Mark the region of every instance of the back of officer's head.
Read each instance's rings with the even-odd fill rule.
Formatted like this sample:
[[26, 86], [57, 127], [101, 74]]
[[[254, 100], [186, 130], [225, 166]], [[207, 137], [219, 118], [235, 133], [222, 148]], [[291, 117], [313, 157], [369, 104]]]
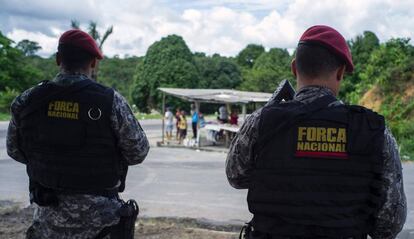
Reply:
[[89, 34], [78, 29], [74, 29], [64, 32], [59, 39], [59, 42], [57, 56], [57, 62], [64, 70], [73, 72], [80, 71], [87, 71], [94, 67], [97, 59], [103, 59], [102, 53], [95, 41]]
[[292, 62], [292, 71], [297, 79], [299, 89], [306, 86], [319, 85], [330, 89], [336, 94], [337, 94], [345, 72], [352, 72], [354, 67], [350, 50], [343, 36], [337, 31], [331, 27], [322, 25], [316, 25], [309, 28], [304, 32], [299, 40], [295, 58]]
[[315, 44], [299, 44], [297, 48], [295, 57], [297, 74], [306, 79], [315, 79], [319, 78], [324, 79], [330, 75], [336, 72], [341, 67], [345, 66], [345, 62], [326, 48]]
[[58, 57], [60, 57], [61, 65], [62, 68], [67, 71], [72, 72], [87, 70], [91, 67], [91, 63], [95, 60], [95, 56], [86, 51], [81, 48], [75, 46], [67, 45], [59, 45], [58, 48]]

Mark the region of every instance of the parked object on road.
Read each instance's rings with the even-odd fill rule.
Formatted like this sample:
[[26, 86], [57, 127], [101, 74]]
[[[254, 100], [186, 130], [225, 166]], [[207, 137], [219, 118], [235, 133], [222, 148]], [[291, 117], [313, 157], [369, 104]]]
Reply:
[[405, 194], [403, 189], [402, 172], [397, 144], [390, 132], [385, 126], [384, 117], [364, 107], [345, 105], [336, 98], [345, 72], [352, 72], [353, 65], [350, 51], [344, 38], [333, 28], [325, 26], [312, 26], [302, 36], [296, 50], [296, 56], [292, 63], [292, 71], [296, 77], [299, 91], [293, 97], [280, 97], [286, 82], [282, 82], [269, 102], [261, 109], [253, 113], [246, 121], [232, 142], [226, 163], [226, 174], [231, 185], [236, 188], [248, 188], [248, 207], [254, 216], [250, 223], [252, 229], [251, 238], [365, 238], [369, 235], [373, 238], [395, 238], [403, 227], [407, 211]]
[[26, 91], [15, 99], [11, 106], [12, 115], [7, 138], [7, 150], [10, 157], [26, 165], [30, 183], [31, 202], [37, 206], [33, 224], [27, 232], [27, 238], [94, 238], [103, 231], [108, 234], [112, 231], [106, 227], [112, 227], [120, 222], [119, 211], [123, 204], [117, 193], [124, 190], [128, 166], [141, 163], [148, 153], [149, 145], [146, 136], [130, 109], [125, 99], [116, 91], [91, 80], [90, 76], [99, 59], [103, 57], [95, 42], [88, 34], [78, 30], [69, 30], [60, 37], [56, 61], [60, 68], [60, 73], [51, 81], [44, 82]]

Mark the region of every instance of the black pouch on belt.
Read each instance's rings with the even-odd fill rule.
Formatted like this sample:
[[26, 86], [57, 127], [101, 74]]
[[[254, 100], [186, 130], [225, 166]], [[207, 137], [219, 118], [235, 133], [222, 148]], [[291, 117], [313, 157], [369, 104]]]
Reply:
[[120, 217], [120, 221], [118, 225], [118, 230], [117, 234], [120, 235], [116, 238], [129, 239], [133, 239], [134, 237], [135, 227], [135, 223], [137, 219], [139, 213], [139, 209], [138, 205], [136, 201], [132, 199], [131, 199], [126, 202], [125, 203], [124, 201], [122, 206], [119, 210]]
[[138, 205], [135, 200], [132, 199], [125, 202], [122, 200], [122, 205], [120, 209], [119, 208], [120, 219], [119, 223], [113, 226], [107, 227], [102, 230], [94, 239], [99, 239], [106, 238], [109, 234], [111, 239], [134, 239], [135, 225], [136, 220], [139, 213], [139, 209]]

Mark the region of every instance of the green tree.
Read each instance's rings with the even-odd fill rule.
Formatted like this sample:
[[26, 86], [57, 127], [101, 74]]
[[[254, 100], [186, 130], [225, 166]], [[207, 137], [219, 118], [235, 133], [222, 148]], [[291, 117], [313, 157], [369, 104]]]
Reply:
[[262, 45], [250, 44], [249, 44], [237, 55], [236, 60], [237, 58], [237, 63], [242, 67], [252, 68], [255, 63], [256, 59], [258, 59], [260, 55], [264, 53], [265, 51], [264, 47]]
[[364, 68], [359, 74], [360, 80], [359, 84], [357, 84], [356, 91], [353, 93], [361, 94], [365, 93], [372, 85], [377, 84], [381, 86], [386, 91], [400, 91], [407, 81], [412, 80], [412, 74], [414, 66], [414, 47], [409, 43], [410, 39], [398, 38], [396, 39], [391, 39], [371, 53], [371, 55]]
[[216, 54], [211, 57], [207, 57], [204, 55], [195, 55], [195, 59], [198, 70], [200, 73], [200, 82], [198, 86], [199, 88], [203, 88], [216, 89], [221, 88], [230, 89], [238, 87], [240, 84], [242, 79], [240, 70], [234, 60]]
[[36, 54], [36, 52], [40, 50], [41, 48], [41, 46], [36, 42], [25, 39], [21, 41], [16, 45], [16, 48], [22, 51], [25, 56], [32, 56]]
[[0, 31], [0, 91], [6, 90], [6, 87], [20, 91], [24, 90], [34, 85], [38, 80], [40, 75], [39, 71], [30, 65], [26, 64], [25, 59], [23, 52], [16, 48], [12, 46], [13, 41], [5, 37]]
[[152, 44], [148, 49], [143, 61], [142, 66], [138, 68], [138, 71], [135, 77], [135, 82], [133, 94], [133, 101], [138, 106], [141, 111], [147, 111], [151, 108], [160, 108], [161, 98], [161, 93], [156, 89], [163, 87], [194, 88], [198, 86], [199, 78], [199, 73], [196, 67], [192, 54], [182, 37], [175, 35], [170, 35]]
[[38, 56], [34, 56], [26, 57], [24, 59], [25, 64], [29, 65], [36, 69], [39, 72], [38, 81], [51, 80], [54, 78], [59, 71], [59, 68], [56, 63], [55, 54], [53, 54], [53, 55], [47, 58], [43, 58]]
[[[359, 74], [360, 80], [355, 86], [355, 90], [348, 95], [353, 103], [357, 103], [366, 92], [375, 87], [375, 96], [380, 104], [379, 112], [386, 118], [387, 123], [397, 140], [401, 148], [401, 153], [403, 157], [414, 159], [414, 140], [411, 139], [414, 132], [414, 110], [413, 95], [410, 96], [410, 89], [414, 87], [414, 46], [410, 45], [410, 39], [399, 38], [389, 40], [373, 50], [368, 58]], [[372, 92], [370, 96], [374, 96]]]
[[118, 57], [114, 57], [112, 58], [106, 58], [101, 61], [100, 64], [99, 78], [101, 83], [107, 86], [115, 88], [119, 92], [124, 96], [131, 102], [131, 96], [132, 90], [131, 86], [134, 80], [134, 74], [136, 73], [138, 64], [142, 63], [142, 57], [129, 57], [122, 59]]
[[244, 71], [244, 77], [243, 82], [240, 87], [242, 90], [246, 90], [264, 92], [273, 92], [276, 88], [279, 83], [284, 79], [292, 79], [293, 77], [290, 68], [291, 57], [286, 49], [272, 48], [267, 52], [263, 53], [256, 61], [251, 71]]
[[26, 62], [23, 52], [12, 46], [14, 42], [6, 37], [0, 32], [0, 111], [8, 111], [8, 107], [15, 96], [22, 91], [32, 86], [39, 81], [40, 73], [36, 68]]
[[353, 101], [352, 97], [356, 98], [352, 92], [356, 91], [356, 86], [361, 80], [360, 73], [366, 69], [368, 60], [369, 60], [373, 51], [379, 48], [380, 45], [378, 37], [374, 33], [369, 31], [365, 31], [362, 35], [358, 35], [355, 39], [350, 40], [348, 43], [353, 57], [354, 69], [354, 73], [350, 75], [346, 75], [343, 81], [339, 97], [347, 101]]

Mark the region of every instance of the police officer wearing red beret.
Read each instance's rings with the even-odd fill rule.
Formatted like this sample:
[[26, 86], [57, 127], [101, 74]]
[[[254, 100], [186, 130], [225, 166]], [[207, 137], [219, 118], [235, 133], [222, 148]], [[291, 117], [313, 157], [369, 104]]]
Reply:
[[56, 59], [60, 72], [53, 80], [44, 82], [27, 90], [15, 99], [11, 106], [12, 118], [8, 129], [7, 144], [8, 153], [13, 159], [26, 165], [30, 183], [30, 198], [35, 207], [34, 222], [27, 232], [27, 238], [86, 238], [102, 238], [114, 232], [120, 220], [119, 210], [122, 205], [117, 193], [124, 191], [127, 166], [141, 163], [148, 153], [149, 145], [145, 134], [130, 109], [125, 99], [115, 90], [99, 84], [91, 79], [91, 73], [103, 56], [94, 39], [85, 32], [78, 30], [69, 30], [60, 37]]
[[248, 206], [253, 218], [246, 228], [245, 238], [365, 238], [369, 235], [373, 238], [395, 238], [402, 228], [406, 217], [406, 200], [403, 188], [402, 171], [397, 143], [387, 127], [382, 116], [364, 107], [345, 105], [336, 98], [345, 72], [353, 72], [352, 57], [346, 42], [340, 33], [328, 26], [313, 26], [305, 31], [299, 41], [291, 68], [297, 80], [298, 91], [292, 99], [276, 100], [279, 89], [265, 106], [252, 114], [245, 122], [232, 143], [226, 162], [226, 174], [231, 185], [238, 189], [248, 189]]

